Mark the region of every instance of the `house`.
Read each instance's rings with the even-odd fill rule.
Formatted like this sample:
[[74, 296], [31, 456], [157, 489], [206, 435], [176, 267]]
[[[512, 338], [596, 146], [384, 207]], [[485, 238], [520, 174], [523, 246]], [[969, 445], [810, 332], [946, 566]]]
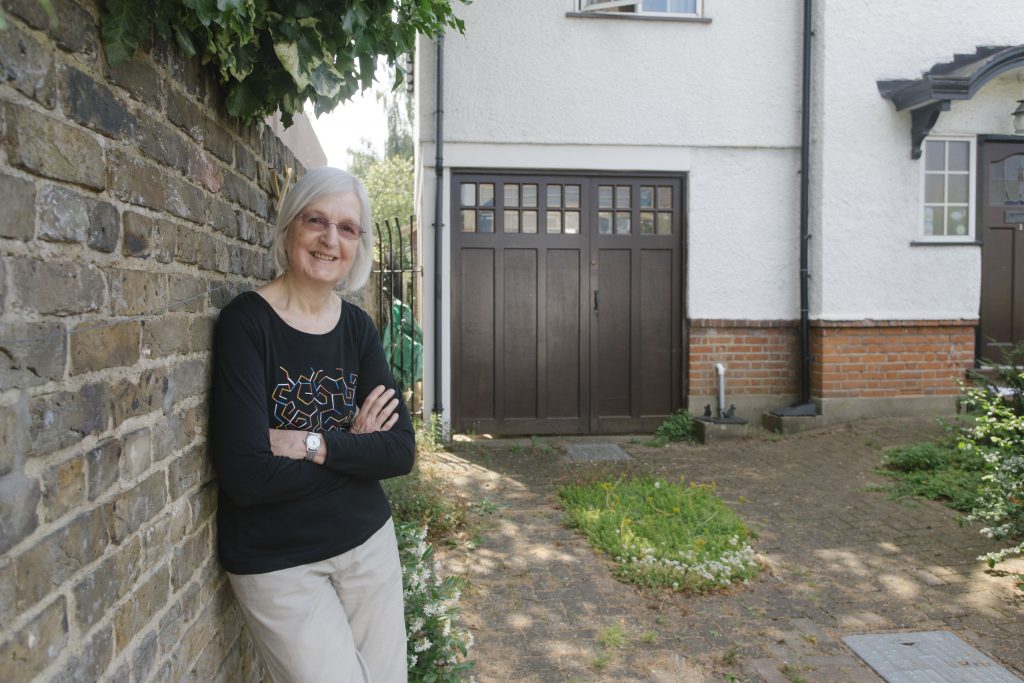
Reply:
[[1024, 78], [1024, 11], [1017, 0], [856, 3], [834, 0], [782, 3], [742, 0], [521, 0], [459, 6], [466, 34], [450, 33], [439, 47], [421, 38], [415, 55], [417, 182], [424, 266], [423, 319], [439, 328], [426, 338], [425, 403], [457, 429], [496, 433], [595, 433], [649, 431], [674, 409], [715, 410], [720, 364], [728, 403], [749, 420], [796, 403], [828, 419], [953, 412], [959, 380], [974, 363], [1024, 340], [1024, 286], [1014, 267], [1024, 259], [1024, 107], [1015, 118]]

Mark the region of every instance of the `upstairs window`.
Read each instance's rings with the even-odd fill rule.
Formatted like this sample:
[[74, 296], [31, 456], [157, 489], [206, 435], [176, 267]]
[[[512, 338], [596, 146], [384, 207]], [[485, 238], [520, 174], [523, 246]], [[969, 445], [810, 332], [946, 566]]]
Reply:
[[620, 13], [629, 13], [643, 15], [692, 17], [702, 17], [703, 0], [580, 0], [580, 11], [586, 13], [599, 13], [603, 14]]
[[974, 239], [974, 143], [973, 139], [941, 138], [929, 137], [925, 142], [922, 169], [923, 208], [921, 226], [921, 239], [925, 241], [966, 241]]

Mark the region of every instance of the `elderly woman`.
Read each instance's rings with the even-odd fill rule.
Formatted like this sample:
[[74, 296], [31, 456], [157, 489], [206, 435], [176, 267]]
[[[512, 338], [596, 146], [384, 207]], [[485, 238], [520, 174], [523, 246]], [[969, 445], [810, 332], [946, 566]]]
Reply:
[[218, 536], [219, 554], [269, 678], [274, 683], [362, 682], [387, 683], [408, 679], [401, 570], [390, 509], [379, 480], [410, 472], [416, 447], [410, 417], [389, 370], [378, 335], [367, 313], [336, 295], [363, 286], [373, 265], [367, 192], [356, 178], [338, 169], [322, 168], [308, 172], [289, 192], [279, 211], [273, 254], [279, 275], [263, 288], [241, 294], [222, 310], [216, 327], [210, 431], [212, 458], [219, 482]]

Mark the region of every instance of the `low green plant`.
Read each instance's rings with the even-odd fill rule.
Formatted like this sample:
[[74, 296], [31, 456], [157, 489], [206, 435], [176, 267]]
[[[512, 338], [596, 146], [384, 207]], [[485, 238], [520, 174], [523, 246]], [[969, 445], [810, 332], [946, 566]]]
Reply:
[[453, 577], [441, 579], [439, 563], [433, 558], [434, 548], [426, 539], [426, 528], [410, 522], [399, 522], [396, 527], [403, 576], [409, 681], [425, 683], [456, 683], [465, 679], [465, 675], [474, 665], [466, 659], [473, 640], [471, 632], [457, 627], [460, 581]]
[[[1013, 555], [1024, 554], [1024, 370], [1024, 344], [1008, 352], [1005, 364], [990, 368], [992, 377], [982, 377], [975, 386], [964, 387], [964, 401], [974, 413], [974, 422], [961, 430], [960, 446], [967, 452], [981, 458], [984, 464], [978, 500], [968, 519], [985, 524], [981, 532], [990, 538], [1008, 542], [1006, 548], [981, 556], [991, 567]], [[1018, 576], [1018, 581], [1024, 580], [1024, 576]]]
[[686, 409], [681, 409], [672, 414], [661, 423], [656, 430], [649, 444], [658, 447], [663, 446], [671, 442], [696, 442], [696, 436], [693, 416]]
[[465, 520], [465, 507], [457, 495], [446, 481], [432, 474], [418, 462], [409, 475], [385, 480], [381, 483], [390, 502], [393, 516], [396, 522], [411, 522], [427, 529], [429, 538], [433, 541], [439, 541], [446, 537], [450, 536], [463, 527]]
[[602, 644], [606, 648], [610, 648], [619, 649], [625, 646], [628, 636], [627, 632], [620, 626], [614, 625], [604, 629], [600, 634], [599, 638]]
[[605, 481], [561, 487], [558, 495], [572, 525], [580, 530], [594, 546], [616, 560], [616, 577], [641, 586], [676, 590], [707, 591], [750, 580], [758, 574], [760, 568], [749, 542], [752, 535], [740, 518], [715, 495], [713, 485], [689, 484], [649, 478], [621, 478], [615, 481]]
[[966, 513], [970, 512], [977, 503], [983, 474], [984, 460], [977, 454], [944, 441], [911, 444], [894, 448], [888, 451], [878, 472], [892, 481], [891, 485], [880, 489], [888, 491], [894, 499], [917, 498], [941, 501], [955, 510]]

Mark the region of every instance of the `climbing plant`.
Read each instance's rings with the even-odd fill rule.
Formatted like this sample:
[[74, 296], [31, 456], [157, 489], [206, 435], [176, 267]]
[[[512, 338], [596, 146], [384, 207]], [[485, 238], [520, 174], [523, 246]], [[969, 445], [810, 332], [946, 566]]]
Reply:
[[396, 87], [404, 80], [404, 70], [398, 56], [412, 52], [417, 32], [433, 37], [450, 27], [464, 32], [464, 23], [452, 13], [453, 0], [106, 0], [102, 17], [102, 36], [108, 61], [114, 65], [130, 60], [143, 41], [154, 32], [166, 40], [174, 40], [188, 58], [199, 54], [203, 63], [214, 65], [226, 90], [227, 111], [247, 124], [280, 110], [285, 126], [290, 125], [293, 113], [302, 111], [305, 99], [312, 101], [316, 115], [326, 112], [372, 84], [378, 56], [385, 58], [396, 74]]

